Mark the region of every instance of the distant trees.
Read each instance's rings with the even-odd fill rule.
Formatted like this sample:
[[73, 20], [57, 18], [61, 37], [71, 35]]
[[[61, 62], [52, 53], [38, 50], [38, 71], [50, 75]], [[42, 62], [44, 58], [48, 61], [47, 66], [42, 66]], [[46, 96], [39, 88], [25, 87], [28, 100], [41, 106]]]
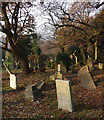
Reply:
[[[56, 37], [56, 41], [62, 46], [63, 46], [63, 49], [67, 46], [71, 45], [70, 41], [76, 44], [81, 48], [82, 48], [82, 52], [84, 60], [84, 64], [86, 60], [86, 55], [87, 47], [90, 45], [95, 44], [95, 48], [97, 44], [96, 43], [97, 36], [101, 36], [104, 34], [104, 30], [102, 28], [102, 31], [100, 30], [102, 27], [100, 27], [100, 21], [95, 24], [94, 23], [95, 17], [91, 15], [93, 12], [94, 11], [104, 4], [102, 1], [102, 3], [96, 2], [75, 2], [71, 5], [65, 2], [53, 2], [51, 3], [47, 3], [45, 7], [45, 11], [49, 14], [50, 18], [48, 18], [48, 24], [53, 25], [56, 29], [55, 33]], [[98, 29], [99, 28], [95, 26], [99, 26], [100, 29]], [[103, 18], [100, 19], [103, 20]], [[96, 56], [95, 59], [97, 58]]]

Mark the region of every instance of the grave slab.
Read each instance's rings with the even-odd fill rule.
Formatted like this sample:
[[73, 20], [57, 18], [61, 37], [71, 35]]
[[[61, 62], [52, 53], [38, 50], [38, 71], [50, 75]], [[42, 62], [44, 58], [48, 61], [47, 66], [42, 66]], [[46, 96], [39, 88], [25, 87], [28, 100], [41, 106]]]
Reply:
[[56, 79], [56, 84], [57, 94], [58, 104], [58, 108], [65, 110], [67, 110], [71, 112], [75, 111], [74, 110], [73, 107], [72, 97], [71, 86], [70, 80], [60, 80]]
[[84, 88], [92, 90], [97, 88], [96, 87], [91, 75], [88, 69], [88, 66], [85, 66], [81, 68], [78, 73], [78, 77], [79, 77], [81, 82], [81, 86]]

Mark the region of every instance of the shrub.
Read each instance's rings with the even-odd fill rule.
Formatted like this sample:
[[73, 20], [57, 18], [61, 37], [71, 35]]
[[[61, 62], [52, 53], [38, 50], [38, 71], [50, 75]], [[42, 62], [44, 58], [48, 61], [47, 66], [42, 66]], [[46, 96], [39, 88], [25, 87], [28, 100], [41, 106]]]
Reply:
[[71, 60], [71, 59], [67, 53], [58, 53], [56, 60], [57, 63], [59, 64], [61, 62], [64, 64], [68, 72], [69, 69], [69, 65], [70, 66], [72, 61]]

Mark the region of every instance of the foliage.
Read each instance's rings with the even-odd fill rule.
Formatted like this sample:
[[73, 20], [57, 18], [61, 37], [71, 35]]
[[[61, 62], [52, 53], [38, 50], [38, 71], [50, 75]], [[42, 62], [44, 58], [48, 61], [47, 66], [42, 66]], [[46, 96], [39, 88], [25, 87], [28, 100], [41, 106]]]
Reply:
[[[2, 20], [3, 22], [0, 21], [0, 25], [2, 29], [2, 31], [6, 36], [11, 48], [11, 53], [20, 60], [22, 68], [23, 74], [27, 74], [31, 72], [30, 71], [28, 63], [28, 52], [30, 51], [26, 50], [29, 46], [28, 47], [30, 40], [26, 38], [23, 38], [27, 35], [26, 34], [28, 35], [34, 33], [35, 24], [34, 23], [34, 18], [32, 14], [31, 13], [31, 8], [33, 5], [29, 2], [2, 2], [2, 10], [0, 11], [0, 15], [2, 18]], [[22, 45], [25, 44], [26, 46]], [[23, 40], [24, 39], [26, 40]]]
[[65, 53], [58, 53], [57, 57], [56, 58], [56, 62], [58, 63], [62, 62], [65, 66], [68, 72], [69, 68], [70, 64], [71, 66], [71, 57], [70, 59], [69, 54]]

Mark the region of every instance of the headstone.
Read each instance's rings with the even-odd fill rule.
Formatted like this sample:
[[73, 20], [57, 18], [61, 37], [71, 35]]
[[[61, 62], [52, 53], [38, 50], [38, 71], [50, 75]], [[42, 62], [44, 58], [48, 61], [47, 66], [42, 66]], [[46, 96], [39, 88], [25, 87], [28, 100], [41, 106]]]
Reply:
[[98, 66], [99, 69], [103, 69], [103, 63], [99, 63]]
[[91, 57], [88, 56], [87, 63], [86, 64], [89, 68], [90, 72], [91, 70], [93, 65], [93, 61], [92, 61]]
[[88, 66], [83, 66], [85, 67], [82, 67], [78, 73], [78, 77], [80, 78], [81, 82], [81, 86], [84, 88], [92, 90], [96, 88], [95, 84], [92, 78], [88, 69]]
[[44, 84], [44, 82], [40, 82], [40, 80], [38, 83], [27, 86], [25, 90], [25, 97], [30, 99], [34, 100], [35, 97], [40, 95], [41, 90]]
[[15, 74], [10, 74], [10, 86], [11, 88], [16, 89], [17, 88], [16, 83], [16, 78]]
[[58, 104], [58, 108], [70, 111], [71, 112], [73, 112], [73, 105], [72, 98], [71, 85], [70, 80], [57, 80], [56, 78], [56, 84], [57, 94]]
[[50, 77], [50, 81], [55, 81], [55, 77], [56, 79], [55, 75], [51, 75]]
[[11, 72], [7, 65], [3, 62], [4, 67], [5, 67], [7, 72], [10, 74], [11, 74]]

